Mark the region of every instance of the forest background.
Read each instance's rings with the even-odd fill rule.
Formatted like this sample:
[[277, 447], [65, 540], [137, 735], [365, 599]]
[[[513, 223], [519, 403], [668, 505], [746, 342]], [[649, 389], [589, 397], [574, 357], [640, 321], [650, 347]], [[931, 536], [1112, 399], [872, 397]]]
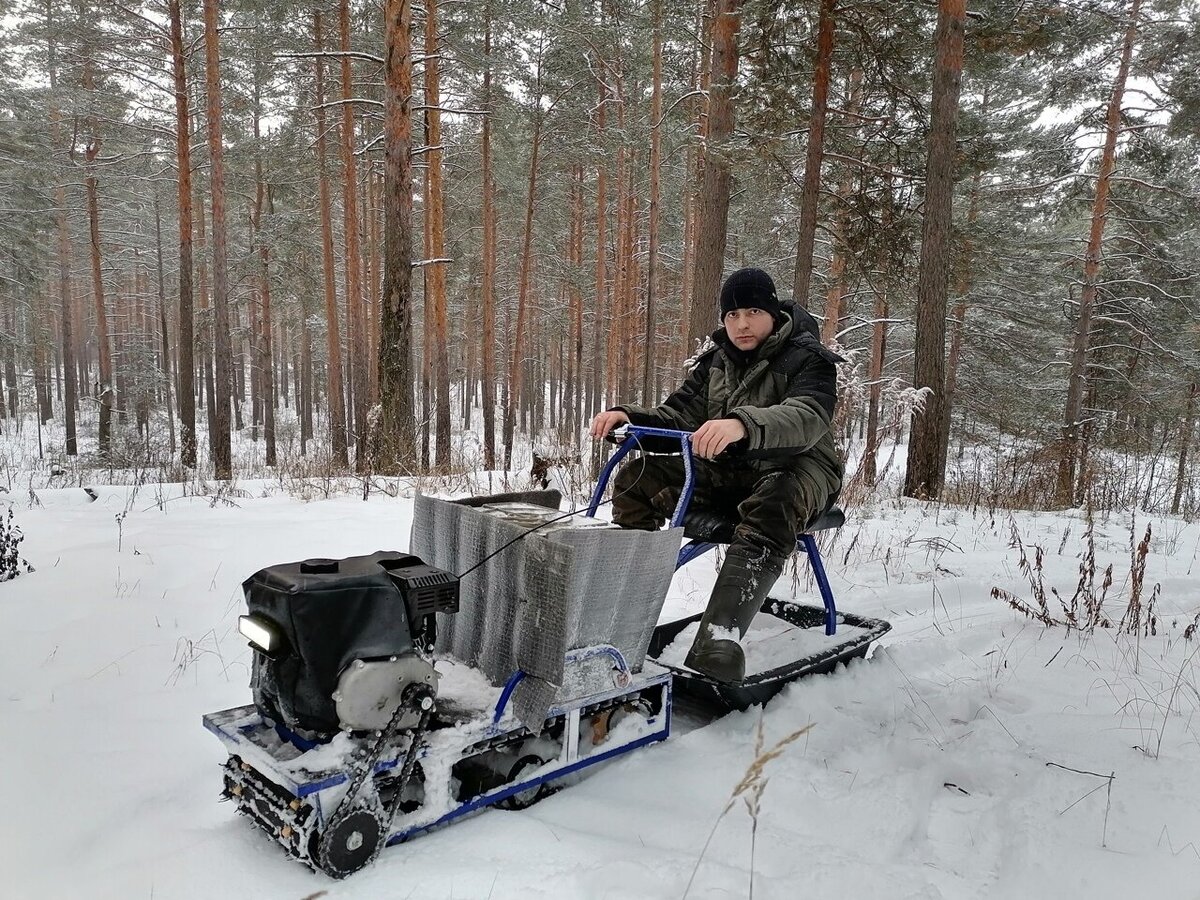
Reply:
[[284, 473], [435, 474], [564, 466], [585, 482], [599, 457], [583, 443], [583, 423], [614, 401], [660, 400], [716, 321], [720, 277], [742, 264], [762, 267], [822, 321], [822, 338], [843, 353], [838, 429], [850, 456], [845, 502], [870, 494], [905, 451], [904, 494], [994, 506], [1142, 508], [1193, 517], [1200, 513], [1200, 487], [1192, 452], [1199, 378], [1200, 10], [1194, 0], [847, 2], [843, 0], [647, 0], [447, 0], [284, 4], [255, 0], [139, 2], [0, 2], [0, 412], [5, 430], [35, 449], [38, 478], [179, 481]]

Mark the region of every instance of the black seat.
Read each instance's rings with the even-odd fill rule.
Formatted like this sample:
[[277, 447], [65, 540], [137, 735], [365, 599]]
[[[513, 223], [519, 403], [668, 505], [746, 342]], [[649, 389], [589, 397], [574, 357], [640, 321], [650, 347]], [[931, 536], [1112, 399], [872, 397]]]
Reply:
[[[716, 544], [727, 544], [732, 542], [735, 528], [737, 523], [729, 520], [710, 510], [696, 509], [687, 513], [683, 521], [685, 538]], [[802, 534], [809, 534], [824, 530], [839, 528], [845, 523], [845, 513], [840, 507], [834, 506], [819, 516], [805, 528]]]
[[806, 527], [803, 533], [814, 533], [820, 531], [839, 528], [845, 524], [845, 512], [839, 507], [833, 506]]

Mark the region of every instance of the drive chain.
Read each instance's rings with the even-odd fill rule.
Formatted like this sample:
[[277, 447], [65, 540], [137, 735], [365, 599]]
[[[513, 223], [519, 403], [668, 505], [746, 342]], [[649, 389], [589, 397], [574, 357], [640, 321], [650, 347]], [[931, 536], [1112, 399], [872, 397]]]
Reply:
[[[343, 877], [351, 872], [332, 871], [327, 863], [329, 856], [328, 838], [337, 832], [340, 825], [353, 814], [363, 810], [372, 815], [378, 824], [380, 836], [377, 847], [363, 866], [370, 864], [386, 843], [395, 812], [399, 805], [403, 790], [412, 774], [423, 737], [434, 708], [433, 696], [426, 685], [411, 685], [405, 692], [402, 700], [384, 729], [380, 732], [369, 750], [350, 766], [352, 774], [348, 788], [337, 808], [322, 831], [318, 862], [325, 871], [336, 877]], [[360, 802], [359, 795], [365, 784], [372, 776], [382, 756], [400, 731], [400, 724], [409, 712], [419, 714], [418, 724], [409, 732], [410, 740], [398, 780], [396, 794], [388, 810], [380, 808], [378, 795]]]

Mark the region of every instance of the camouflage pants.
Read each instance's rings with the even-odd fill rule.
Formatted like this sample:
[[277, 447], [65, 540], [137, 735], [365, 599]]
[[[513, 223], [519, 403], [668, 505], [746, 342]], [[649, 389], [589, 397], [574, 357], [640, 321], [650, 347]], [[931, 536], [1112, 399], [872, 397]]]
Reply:
[[[694, 462], [694, 486], [689, 512], [713, 514], [737, 524], [728, 553], [761, 558], [763, 554], [783, 560], [794, 550], [797, 536], [806, 524], [824, 511], [829, 497], [810, 479], [786, 470], [757, 471], [715, 464], [697, 458]], [[614, 479], [613, 500], [613, 521], [622, 527], [652, 530], [660, 528], [671, 516], [680, 496], [684, 479], [683, 461], [680, 456], [642, 455], [624, 464]]]

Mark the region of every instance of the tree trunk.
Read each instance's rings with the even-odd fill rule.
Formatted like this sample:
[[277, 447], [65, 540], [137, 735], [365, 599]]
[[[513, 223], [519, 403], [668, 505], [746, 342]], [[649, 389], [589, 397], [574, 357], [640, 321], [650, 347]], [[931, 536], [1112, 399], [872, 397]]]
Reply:
[[412, 163], [412, 137], [411, 100], [412, 91], [411, 12], [409, 0], [385, 0], [385, 66], [384, 127], [385, 174], [384, 207], [385, 238], [380, 356], [379, 360], [381, 413], [379, 443], [379, 469], [394, 473], [411, 472], [415, 458], [415, 432], [413, 410], [413, 377], [411, 361]]
[[930, 130], [925, 183], [924, 213], [916, 301], [916, 333], [913, 386], [928, 391], [924, 411], [913, 413], [903, 494], [912, 498], [937, 499], [943, 486], [947, 447], [949, 414], [945, 404], [945, 324], [951, 247], [956, 130], [962, 69], [966, 0], [939, 0], [932, 88]]
[[315, 71], [316, 148], [318, 168], [318, 180], [322, 243], [323, 278], [327, 344], [327, 382], [326, 387], [330, 424], [331, 449], [334, 465], [345, 468], [348, 464], [346, 416], [342, 378], [341, 342], [337, 304], [329, 180], [326, 159], [323, 66], [320, 55], [323, 51], [321, 12], [317, 9], [314, 13]]
[[[245, 358], [247, 337], [253, 334], [253, 327], [243, 328], [239, 307], [233, 306], [230, 311], [231, 353], [231, 407], [233, 419], [232, 430], [242, 431], [244, 426], [242, 408], [246, 392], [245, 380], [246, 372]], [[257, 298], [251, 295], [248, 305], [257, 304]], [[239, 334], [237, 341], [231, 340], [235, 329]]]
[[697, 0], [696, 19], [697, 50], [693, 56], [692, 87], [698, 94], [691, 102], [695, 123], [695, 133], [700, 143], [694, 143], [688, 147], [688, 164], [683, 199], [685, 217], [683, 232], [683, 254], [680, 313], [678, 331], [681, 337], [679, 342], [680, 360], [685, 358], [696, 349], [688, 337], [694, 300], [692, 293], [695, 268], [696, 226], [700, 203], [700, 187], [703, 181], [703, 153], [698, 149], [707, 137], [708, 107], [708, 89], [711, 72], [711, 42], [712, 10], [715, 0]]
[[[430, 306], [428, 287], [428, 274], [423, 265], [420, 272], [422, 280], [422, 290], [424, 305], [422, 320], [422, 345], [419, 364], [420, 372], [419, 384], [418, 419], [421, 423], [420, 436], [419, 470], [426, 474], [430, 469], [430, 454], [432, 411], [431, 388], [432, 331], [433, 323]], [[430, 258], [430, 246], [429, 221], [427, 216], [423, 216], [424, 222], [422, 259]], [[423, 170], [422, 196], [428, 196], [428, 169]], [[428, 145], [427, 136], [424, 144]]]
[[[94, 124], [89, 117], [86, 123], [89, 141], [85, 151], [85, 181], [90, 241], [90, 249], [99, 372], [96, 392], [99, 402], [98, 446], [101, 457], [108, 457], [111, 449], [112, 416], [115, 404], [111, 350], [102, 274], [102, 255], [99, 223], [98, 194], [95, 160], [99, 153], [101, 141], [95, 134]], [[84, 59], [84, 87], [86, 92], [94, 89], [91, 59]]]
[[424, 81], [428, 148], [425, 157], [427, 166], [428, 192], [426, 199], [426, 214], [429, 220], [430, 258], [426, 263], [427, 309], [431, 309], [433, 317], [433, 373], [435, 396], [435, 467], [438, 472], [448, 472], [450, 465], [451, 435], [446, 277], [444, 219], [439, 77], [437, 0], [426, 0], [425, 45], [425, 76]]
[[[252, 334], [252, 340], [259, 350], [255, 362], [258, 372], [258, 384], [263, 420], [266, 465], [274, 467], [277, 463], [275, 408], [275, 393], [269, 255], [268, 244], [262, 233], [262, 218], [265, 204], [267, 214], [273, 213], [270, 189], [263, 181], [261, 156], [255, 162], [257, 188], [252, 221], [253, 234], [257, 243], [260, 268], [259, 277], [260, 314], [259, 335]], [[259, 136], [259, 111], [256, 104], [254, 119], [254, 132], [257, 143]]]
[[173, 381], [169, 341], [167, 307], [165, 295], [165, 279], [162, 246], [160, 206], [157, 193], [154, 198], [159, 319], [159, 327], [161, 343], [161, 367], [164, 381], [163, 388], [169, 431], [169, 448], [173, 457], [176, 451], [176, 436], [172, 403], [172, 385]]
[[732, 96], [737, 68], [741, 0], [718, 0], [712, 31], [712, 57], [709, 93], [707, 137], [703, 151], [703, 177], [696, 234], [695, 267], [693, 276], [691, 319], [689, 325], [689, 346], [702, 339], [713, 329], [718, 308], [717, 303], [724, 261], [727, 222], [731, 188], [730, 164], [723, 147], [732, 134], [734, 123]]
[[1195, 407], [1200, 385], [1193, 380], [1189, 388], [1184, 413], [1180, 427], [1180, 440], [1176, 479], [1171, 508], [1171, 515], [1180, 515], [1184, 486], [1187, 479], [1187, 464], [1195, 429]]
[[127, 391], [126, 376], [128, 361], [125, 345], [129, 335], [126, 330], [127, 316], [125, 309], [126, 294], [123, 287], [118, 263], [113, 278], [113, 290], [107, 298], [110, 308], [109, 332], [111, 343], [110, 353], [113, 360], [114, 405], [113, 412], [115, 423], [120, 426], [125, 423], [130, 398]]
[[1141, 0], [1132, 0], [1118, 69], [1107, 110], [1105, 142], [1096, 183], [1089, 236], [1084, 261], [1083, 278], [1078, 317], [1073, 338], [1058, 472], [1057, 497], [1059, 505], [1070, 506], [1078, 500], [1074, 490], [1079, 453], [1082, 410], [1087, 378], [1087, 358], [1090, 348], [1090, 335], [1096, 302], [1108, 200], [1115, 163], [1116, 142], [1120, 131], [1123, 97], [1137, 35]]
[[306, 454], [306, 443], [313, 437], [313, 393], [312, 341], [303, 296], [300, 300], [300, 375], [299, 398], [301, 455]]
[[189, 120], [189, 101], [184, 64], [180, 0], [169, 0], [173, 72], [175, 89], [177, 178], [179, 217], [179, 300], [178, 327], [179, 337], [178, 384], [181, 460], [183, 466], [193, 469], [196, 465], [196, 431], [193, 293], [192, 199]]
[[146, 296], [148, 292], [148, 279], [140, 260], [140, 252], [134, 248], [131, 276], [132, 292], [129, 301], [125, 326], [128, 345], [126, 359], [131, 360], [124, 367], [127, 371], [127, 377], [133, 389], [126, 393], [127, 400], [125, 406], [133, 414], [138, 433], [144, 441], [148, 441], [151, 394], [147, 381], [147, 372], [141, 363], [148, 355], [147, 339], [148, 333], [146, 318]]
[[[277, 465], [276, 410], [274, 367], [273, 332], [270, 280], [267, 245], [264, 241], [259, 250], [262, 272], [262, 314], [261, 318], [262, 336], [261, 342], [262, 374], [262, 382], [261, 387], [263, 396], [265, 459], [266, 465], [273, 466]], [[271, 205], [268, 199], [268, 212]]]
[[619, 78], [614, 78], [617, 93], [615, 105], [617, 116], [615, 134], [619, 142], [614, 162], [615, 176], [615, 226], [613, 248], [613, 263], [608, 325], [606, 329], [606, 369], [608, 373], [606, 384], [606, 405], [611, 405], [629, 395], [625, 362], [627, 346], [624, 338], [626, 298], [625, 285], [628, 269], [625, 253], [627, 229], [627, 156], [623, 91]]
[[355, 135], [352, 76], [350, 58], [349, 0], [340, 0], [340, 13], [342, 115], [341, 148], [343, 168], [343, 219], [345, 250], [346, 312], [348, 336], [349, 370], [356, 450], [355, 467], [358, 473], [367, 472], [366, 433], [366, 408], [367, 392], [365, 362], [368, 349], [364, 326], [360, 239], [357, 206], [357, 165], [354, 153]]
[[[68, 456], [76, 456], [78, 452], [76, 418], [77, 400], [74, 343], [73, 298], [71, 288], [71, 248], [66, 213], [66, 202], [65, 187], [60, 184], [55, 188], [56, 222], [58, 241], [58, 259], [61, 320], [60, 326], [61, 336], [64, 426], [65, 430], [65, 451]], [[60, 145], [56, 137], [54, 144], [56, 148]]]
[[231, 479], [233, 474], [230, 424], [232, 377], [232, 354], [226, 236], [221, 96], [219, 61], [217, 0], [204, 0], [207, 115], [210, 168], [211, 235], [214, 324], [213, 348], [214, 356], [214, 392], [210, 400], [213, 406], [215, 431], [210, 436], [210, 446], [216, 479]]
[[[74, 311], [74, 300], [71, 289], [71, 247], [67, 216], [65, 186], [61, 177], [55, 187], [56, 225], [58, 242], [57, 253], [61, 315], [61, 342], [64, 400], [65, 451], [68, 456], [76, 456], [78, 452], [76, 423], [77, 397]], [[53, 16], [54, 0], [46, 0], [48, 44], [48, 63], [51, 99], [51, 141], [55, 154], [61, 149], [61, 113], [57, 101], [57, 50], [54, 34]]]
[[110, 450], [111, 434], [111, 423], [114, 404], [112, 360], [101, 268], [101, 250], [98, 217], [98, 192], [93, 160], [98, 152], [98, 145], [94, 142], [89, 144], [86, 152], [87, 168], [85, 177], [90, 239], [94, 310], [96, 318], [96, 329], [99, 371], [97, 390], [100, 405], [99, 426], [99, 447], [101, 456], [107, 456]]
[[[458, 402], [464, 429], [468, 431], [473, 430], [472, 406], [474, 402], [477, 379], [478, 363], [478, 345], [473, 340], [465, 340], [461, 345], [463, 349], [463, 375]], [[478, 310], [479, 306], [477, 293], [473, 297], [474, 271], [473, 269], [467, 285], [467, 305]]]
[[378, 273], [380, 266], [380, 244], [378, 206], [378, 183], [373, 167], [368, 167], [368, 211], [370, 252], [367, 256], [367, 263], [370, 275], [367, 279], [370, 300], [368, 330], [370, 340], [369, 391], [369, 404], [372, 408], [378, 404], [378, 369], [376, 363], [378, 357], [379, 329], [380, 289]]
[[[605, 316], [608, 312], [607, 236], [607, 167], [601, 155], [597, 165], [596, 188], [596, 226], [595, 290], [593, 322], [593, 358], [589, 410], [589, 415], [596, 413], [604, 403], [604, 385], [608, 381], [605, 360], [602, 355]], [[608, 100], [608, 91], [602, 80], [599, 84], [599, 98], [596, 117], [597, 145], [603, 147], [606, 137], [606, 112]]]
[[490, 471], [496, 469], [495, 435], [496, 361], [495, 357], [496, 333], [495, 281], [497, 227], [492, 166], [491, 133], [492, 99], [491, 78], [491, 2], [485, 2], [484, 9], [485, 21], [483, 99], [485, 113], [483, 118], [481, 150], [482, 160], [482, 205], [483, 235], [481, 283], [482, 328], [481, 349], [481, 405], [483, 426], [484, 468]]
[[[277, 461], [275, 439], [275, 352], [272, 346], [271, 293], [270, 250], [263, 235], [263, 214], [274, 215], [275, 206], [271, 199], [271, 188], [263, 179], [262, 135], [260, 124], [262, 117], [261, 95], [257, 79], [254, 85], [254, 193], [254, 206], [250, 224], [254, 240], [258, 245], [259, 274], [258, 279], [259, 311], [258, 333], [251, 325], [251, 348], [257, 348], [250, 371], [258, 373], [256, 394], [263, 423], [263, 439], [266, 465], [274, 467]], [[253, 67], [258, 78], [259, 67], [257, 58]]]
[[575, 439], [575, 431], [581, 423], [581, 399], [583, 384], [583, 360], [584, 344], [583, 321], [583, 300], [580, 288], [583, 259], [583, 165], [578, 165], [574, 167], [572, 182], [572, 217], [570, 247], [571, 274], [568, 290], [571, 330], [567, 385], [570, 441]]
[[32, 371], [39, 425], [44, 425], [54, 417], [49, 386], [48, 360], [50, 339], [48, 329], [53, 325], [47, 297], [39, 290], [33, 295], [28, 324]]
[[[212, 400], [214, 393], [213, 364], [213, 328], [210, 308], [206, 259], [207, 241], [205, 205], [202, 186], [197, 182], [195, 199], [192, 206], [196, 225], [196, 239], [199, 250], [199, 259], [193, 259], [193, 264], [197, 266], [198, 300], [202, 325], [197, 331], [197, 346], [201, 354], [202, 376], [197, 394], [205, 404], [205, 413], [209, 435], [216, 431], [214, 416], [215, 412]], [[198, 134], [199, 128], [198, 121], [191, 131]]]
[[7, 342], [4, 353], [4, 362], [5, 378], [8, 389], [8, 405], [9, 417], [16, 421], [19, 408], [19, 396], [16, 366], [16, 338], [17, 320], [15, 304], [8, 306], [5, 311], [5, 329], [8, 334], [13, 335], [14, 339]]
[[291, 409], [293, 397], [296, 397], [296, 408], [299, 408], [299, 372], [297, 362], [296, 345], [290, 330], [290, 319], [281, 311], [278, 327], [278, 339], [275, 343], [276, 355], [273, 363], [275, 367], [275, 380], [279, 387], [278, 394], [283, 409]]
[[662, 0], [653, 0], [653, 38], [651, 108], [650, 185], [645, 322], [644, 328], [645, 346], [641, 396], [643, 405], [650, 406], [655, 402], [653, 376], [658, 340], [656, 299], [657, 291], [659, 236], [660, 175], [661, 161], [662, 75]]
[[804, 178], [801, 194], [801, 205], [793, 285], [794, 301], [804, 308], [808, 307], [820, 189], [820, 175], [824, 152], [824, 135], [831, 62], [834, 43], [836, 0], [821, 0], [818, 22], [818, 32], [813, 81], [813, 95], [810, 116]]
[[626, 127], [627, 102], [624, 79], [616, 78], [617, 91], [617, 132], [621, 141], [616, 158], [617, 180], [616, 198], [617, 218], [614, 279], [612, 301], [612, 321], [609, 344], [609, 386], [612, 391], [612, 401], [635, 395], [638, 347], [633, 334], [635, 295], [637, 280], [634, 252], [636, 225], [636, 205], [633, 181], [633, 156]]
[[[244, 305], [247, 319], [244, 336], [249, 364], [249, 374], [251, 409], [250, 422], [250, 441], [258, 443], [258, 425], [262, 422], [263, 410], [261, 385], [260, 354], [261, 354], [259, 312], [261, 308], [261, 276], [249, 279], [249, 292]], [[260, 175], [256, 171], [256, 200], [250, 205], [249, 214], [250, 225], [248, 239], [249, 256], [256, 257], [259, 242], [256, 207], [261, 201], [257, 196], [261, 186]], [[236, 371], [242, 373], [240, 357], [236, 362]]]
[[874, 292], [874, 318], [872, 330], [871, 353], [868, 371], [868, 412], [862, 468], [864, 485], [873, 486], [878, 482], [877, 457], [880, 441], [880, 427], [882, 395], [882, 376], [887, 348], [889, 305], [888, 292], [892, 283], [892, 276], [887, 245], [893, 230], [894, 214], [893, 176], [890, 169], [886, 175], [881, 218], [881, 233], [877, 251], [879, 278], [871, 285]]
[[[361, 306], [362, 340], [364, 348], [363, 370], [364, 392], [363, 404], [368, 418], [374, 402], [375, 379], [374, 374], [374, 360], [378, 357], [373, 324], [376, 307], [372, 284], [374, 280], [373, 253], [374, 236], [371, 225], [374, 213], [372, 197], [373, 173], [370, 157], [364, 159], [363, 174], [359, 179], [359, 196], [362, 279], [362, 302]], [[370, 143], [366, 120], [362, 125], [364, 143]]]
[[543, 117], [541, 107], [541, 59], [539, 54], [535, 95], [534, 127], [527, 190], [527, 198], [522, 249], [519, 272], [517, 314], [510, 361], [508, 382], [509, 386], [503, 424], [504, 460], [506, 470], [511, 470], [516, 409], [521, 397], [521, 385], [527, 310], [529, 302], [529, 285], [531, 277], [533, 212], [536, 204], [537, 174]]

